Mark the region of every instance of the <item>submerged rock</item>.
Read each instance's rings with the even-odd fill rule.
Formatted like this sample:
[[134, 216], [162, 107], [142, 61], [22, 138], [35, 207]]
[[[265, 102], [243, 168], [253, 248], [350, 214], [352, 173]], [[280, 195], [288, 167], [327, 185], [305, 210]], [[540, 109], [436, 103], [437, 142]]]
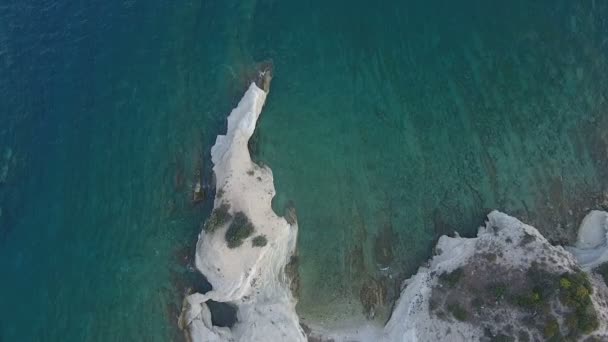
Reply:
[[365, 311], [366, 316], [370, 319], [374, 318], [376, 313], [376, 309], [381, 306], [385, 304], [386, 296], [386, 289], [383, 284], [379, 281], [375, 279], [370, 277], [363, 284], [360, 291], [360, 299]]
[[2, 159], [2, 163], [0, 169], [0, 184], [3, 184], [7, 182], [8, 177], [11, 166], [12, 163], [13, 165], [13, 150], [9, 147], [10, 148], [6, 148], [4, 155]]

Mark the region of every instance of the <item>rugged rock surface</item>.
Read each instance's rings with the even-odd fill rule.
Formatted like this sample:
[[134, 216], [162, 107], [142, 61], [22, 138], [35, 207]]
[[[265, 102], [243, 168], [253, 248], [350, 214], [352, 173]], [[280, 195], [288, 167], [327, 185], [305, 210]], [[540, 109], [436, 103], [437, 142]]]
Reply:
[[489, 214], [486, 226], [479, 229], [477, 239], [440, 237], [437, 247], [438, 254], [412, 278], [408, 280], [391, 318], [382, 334], [385, 339], [397, 341], [428, 341], [439, 340], [462, 341], [497, 341], [574, 340], [591, 339], [604, 340], [608, 338], [607, 326], [608, 316], [608, 289], [602, 278], [593, 273], [585, 272], [576, 257], [561, 246], [553, 246], [534, 228], [524, 224], [512, 217], [495, 211]]

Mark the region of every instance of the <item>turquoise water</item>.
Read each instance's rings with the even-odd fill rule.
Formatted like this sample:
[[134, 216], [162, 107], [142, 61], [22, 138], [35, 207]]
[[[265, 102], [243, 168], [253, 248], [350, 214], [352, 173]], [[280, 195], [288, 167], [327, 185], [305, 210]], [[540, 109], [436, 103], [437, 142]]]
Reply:
[[539, 1], [411, 4], [326, 1], [156, 1], [79, 4], [7, 0], [0, 8], [0, 157], [9, 172], [0, 189], [0, 267], [4, 273], [0, 287], [0, 341], [164, 341], [181, 339], [174, 323], [185, 286], [204, 286], [188, 267], [199, 225], [209, 211], [209, 201], [193, 205], [190, 189], [200, 168], [204, 184], [211, 183], [208, 152], [229, 111], [237, 102], [257, 61], [272, 58], [276, 73], [254, 147], [256, 158], [272, 166], [278, 193], [274, 204], [278, 213], [289, 199], [296, 204], [300, 226], [299, 249], [301, 278], [299, 312], [306, 320], [332, 320], [361, 311], [361, 289], [377, 283], [389, 293], [385, 303], [377, 308], [382, 320], [400, 281], [428, 258], [437, 236], [455, 231], [471, 235], [489, 208], [499, 208], [535, 224], [554, 241], [568, 241], [583, 209], [600, 206], [607, 179], [608, 120], [606, 96], [608, 9], [603, 2]]
[[331, 321], [362, 311], [359, 301], [366, 290], [380, 283], [390, 297], [399, 291], [399, 283], [427, 259], [438, 235], [455, 232], [472, 235], [490, 209], [498, 208], [537, 225], [553, 242], [569, 242], [585, 208], [596, 207], [606, 187], [607, 157], [606, 70], [606, 4], [597, 2], [575, 7], [571, 2], [482, 2], [466, 5], [460, 2], [412, 4], [391, 3], [377, 8], [363, 2], [327, 4], [323, 2], [301, 3], [298, 9], [274, 4], [264, 8], [264, 19], [257, 20], [255, 45], [260, 54], [270, 50], [278, 74], [260, 128], [260, 158], [273, 167], [278, 192], [277, 207], [292, 199], [299, 211], [301, 292], [299, 311], [304, 318]]

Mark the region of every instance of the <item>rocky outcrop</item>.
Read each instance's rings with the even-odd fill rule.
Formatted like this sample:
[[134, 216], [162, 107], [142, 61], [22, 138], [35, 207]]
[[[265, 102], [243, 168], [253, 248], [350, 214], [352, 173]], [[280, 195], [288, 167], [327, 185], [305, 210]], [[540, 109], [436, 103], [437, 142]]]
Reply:
[[434, 256], [427, 267], [422, 267], [416, 275], [408, 280], [391, 318], [383, 332], [384, 339], [392, 341], [430, 341], [439, 340], [462, 341], [495, 341], [574, 340], [592, 337], [602, 340], [608, 338], [607, 326], [608, 308], [606, 301], [608, 290], [602, 279], [598, 275], [584, 271], [576, 257], [561, 246], [553, 246], [535, 229], [505, 214], [495, 211], [488, 215], [487, 225], [480, 228], [476, 239], [441, 237], [437, 245], [438, 255]]
[[[199, 237], [196, 250], [196, 267], [207, 279], [214, 289], [204, 294], [196, 293], [185, 298], [179, 325], [186, 331], [187, 337], [193, 341], [305, 341], [304, 334], [299, 324], [295, 309], [295, 301], [290, 288], [292, 282], [285, 270], [295, 252], [297, 225], [294, 211], [285, 219], [276, 215], [271, 208], [271, 201], [275, 194], [272, 172], [268, 167], [255, 164], [251, 159], [248, 144], [265, 101], [270, 81], [270, 72], [261, 72], [256, 82], [252, 83], [238, 105], [229, 115], [227, 133], [218, 137], [211, 151], [217, 191], [213, 211]], [[235, 305], [237, 312], [237, 321], [231, 328], [213, 326], [211, 313], [207, 304], [208, 300]]]

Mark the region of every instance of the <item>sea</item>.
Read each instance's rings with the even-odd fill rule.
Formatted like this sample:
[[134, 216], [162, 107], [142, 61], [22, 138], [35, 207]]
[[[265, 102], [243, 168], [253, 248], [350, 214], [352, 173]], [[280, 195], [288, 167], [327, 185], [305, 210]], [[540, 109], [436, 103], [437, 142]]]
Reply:
[[[177, 321], [185, 290], [206, 291], [212, 286], [193, 267], [194, 246], [201, 226], [212, 208], [214, 183], [209, 152], [216, 136], [226, 129], [225, 119], [250, 83], [261, 63], [272, 63], [274, 76], [270, 93], [250, 148], [255, 161], [272, 167], [277, 193], [272, 206], [278, 214], [293, 204], [299, 217], [297, 311], [303, 321], [331, 328], [362, 318], [379, 325], [385, 322], [405, 280], [433, 254], [435, 243], [440, 235], [474, 236], [489, 210], [498, 209], [534, 225], [555, 244], [572, 243], [580, 220], [589, 209], [608, 207], [608, 2], [556, 0], [473, 1], [247, 0], [148, 0], [98, 1], [0, 0], [0, 301], [0, 341], [182, 341]], [[214, 309], [215, 323], [231, 325], [222, 308]], [[197, 182], [203, 186], [203, 198], [192, 195]]]

